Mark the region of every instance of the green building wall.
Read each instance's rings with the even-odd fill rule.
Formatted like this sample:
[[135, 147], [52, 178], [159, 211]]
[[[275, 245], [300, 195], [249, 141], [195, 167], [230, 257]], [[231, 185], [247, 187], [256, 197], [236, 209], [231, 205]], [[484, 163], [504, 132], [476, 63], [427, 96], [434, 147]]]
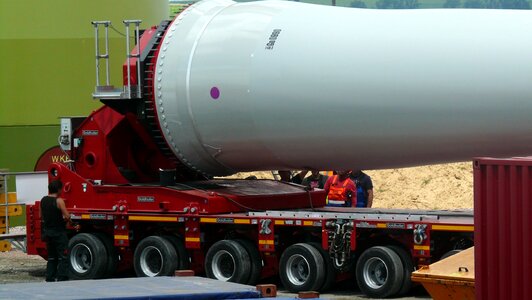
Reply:
[[6, 168], [12, 171], [31, 171], [41, 153], [50, 147], [57, 145], [57, 138], [59, 134], [58, 117], [63, 116], [86, 116], [101, 105], [99, 101], [92, 99], [91, 94], [96, 84], [95, 73], [95, 52], [94, 29], [89, 22], [95, 20], [110, 20], [116, 30], [109, 30], [110, 38], [110, 55], [111, 83], [121, 87], [122, 65], [125, 59], [125, 38], [121, 35], [125, 31], [122, 20], [127, 19], [142, 19], [141, 29], [158, 24], [169, 17], [168, 0], [100, 0], [84, 1], [56, 0], [52, 1], [30, 0], [17, 1], [9, 0], [0, 0], [0, 101], [0, 168]]

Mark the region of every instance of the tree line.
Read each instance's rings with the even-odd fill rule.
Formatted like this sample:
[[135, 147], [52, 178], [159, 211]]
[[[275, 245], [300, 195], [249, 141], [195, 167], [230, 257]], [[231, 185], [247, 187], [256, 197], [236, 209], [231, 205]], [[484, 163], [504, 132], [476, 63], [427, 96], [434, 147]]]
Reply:
[[[446, 0], [443, 5], [443, 8], [477, 8], [500, 9], [530, 9], [530, 3], [525, 0]], [[412, 9], [419, 8], [419, 0], [377, 0], [375, 4], [377, 9]], [[362, 8], [368, 8], [365, 2], [361, 0], [353, 0], [350, 5], [351, 7]]]

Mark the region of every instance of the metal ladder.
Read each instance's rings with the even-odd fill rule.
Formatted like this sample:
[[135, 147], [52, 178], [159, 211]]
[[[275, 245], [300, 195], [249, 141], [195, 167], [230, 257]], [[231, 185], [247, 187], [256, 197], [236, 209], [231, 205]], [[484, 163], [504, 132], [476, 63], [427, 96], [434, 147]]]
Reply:
[[[142, 20], [124, 20], [123, 23], [126, 30], [125, 39], [126, 37], [127, 77], [127, 84], [121, 88], [116, 88], [110, 84], [109, 57], [109, 27], [113, 28], [111, 22], [112, 21], [93, 21], [90, 23], [94, 26], [95, 32], [95, 45], [96, 83], [95, 92], [92, 95], [94, 99], [102, 99], [106, 100], [113, 99], [138, 99], [142, 98], [141, 66], [140, 61], [140, 47], [137, 48], [137, 53], [132, 53], [133, 50], [130, 47], [130, 28], [131, 24], [135, 24], [135, 31], [136, 45], [140, 45], [139, 40], [140, 40], [139, 27]], [[132, 58], [136, 59], [137, 67], [137, 82], [136, 86], [132, 86], [131, 81], [131, 69], [129, 61]], [[105, 60], [105, 85], [100, 85], [100, 60]], [[100, 53], [100, 28], [104, 26], [105, 53]]]

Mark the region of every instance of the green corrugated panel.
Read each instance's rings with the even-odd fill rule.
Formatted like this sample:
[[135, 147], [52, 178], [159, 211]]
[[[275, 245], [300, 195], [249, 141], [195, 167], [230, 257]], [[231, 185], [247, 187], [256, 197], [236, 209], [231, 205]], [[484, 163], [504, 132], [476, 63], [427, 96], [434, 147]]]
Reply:
[[52, 126], [26, 126], [0, 127], [0, 168], [7, 169], [12, 172], [27, 171], [32, 171], [37, 160], [44, 151], [49, 148], [56, 145], [59, 134], [59, 125]]
[[[0, 46], [2, 58], [2, 68], [0, 68], [0, 126], [57, 124], [57, 116], [68, 115], [86, 115], [99, 106], [99, 102], [92, 100], [90, 95], [95, 85], [94, 46], [94, 31], [90, 20], [111, 20], [118, 31], [124, 32], [122, 19], [143, 19], [142, 28], [158, 24], [169, 16], [168, 0], [112, 0], [74, 1], [66, 0], [44, 1], [40, 0], [24, 1], [0, 0]], [[121, 66], [125, 58], [125, 39], [111, 29], [110, 33], [111, 61], [111, 78], [114, 85], [121, 86]]]
[[[49, 1], [35, 0], [0, 0], [0, 53], [2, 60], [0, 71], [0, 168], [7, 168], [13, 171], [31, 171], [41, 153], [51, 146], [57, 145], [59, 116], [87, 115], [102, 104], [92, 99], [91, 94], [95, 85], [94, 30], [89, 21], [96, 20], [111, 20], [117, 30], [124, 32], [123, 19], [143, 19], [142, 29], [158, 24], [169, 16], [168, 0], [104, 0], [82, 1], [60, 0]], [[110, 34], [112, 85], [121, 86], [121, 66], [125, 59], [125, 38], [111, 29]]]

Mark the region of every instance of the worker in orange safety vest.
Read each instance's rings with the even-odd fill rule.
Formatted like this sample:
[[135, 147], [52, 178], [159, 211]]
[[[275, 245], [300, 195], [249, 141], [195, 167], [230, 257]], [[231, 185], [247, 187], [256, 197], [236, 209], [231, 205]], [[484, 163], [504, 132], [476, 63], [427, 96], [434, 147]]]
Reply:
[[324, 189], [327, 193], [327, 206], [342, 207], [347, 207], [356, 206], [356, 188], [355, 184], [349, 177], [351, 170], [343, 170], [341, 171], [337, 171], [337, 175], [330, 176], [325, 184]]

